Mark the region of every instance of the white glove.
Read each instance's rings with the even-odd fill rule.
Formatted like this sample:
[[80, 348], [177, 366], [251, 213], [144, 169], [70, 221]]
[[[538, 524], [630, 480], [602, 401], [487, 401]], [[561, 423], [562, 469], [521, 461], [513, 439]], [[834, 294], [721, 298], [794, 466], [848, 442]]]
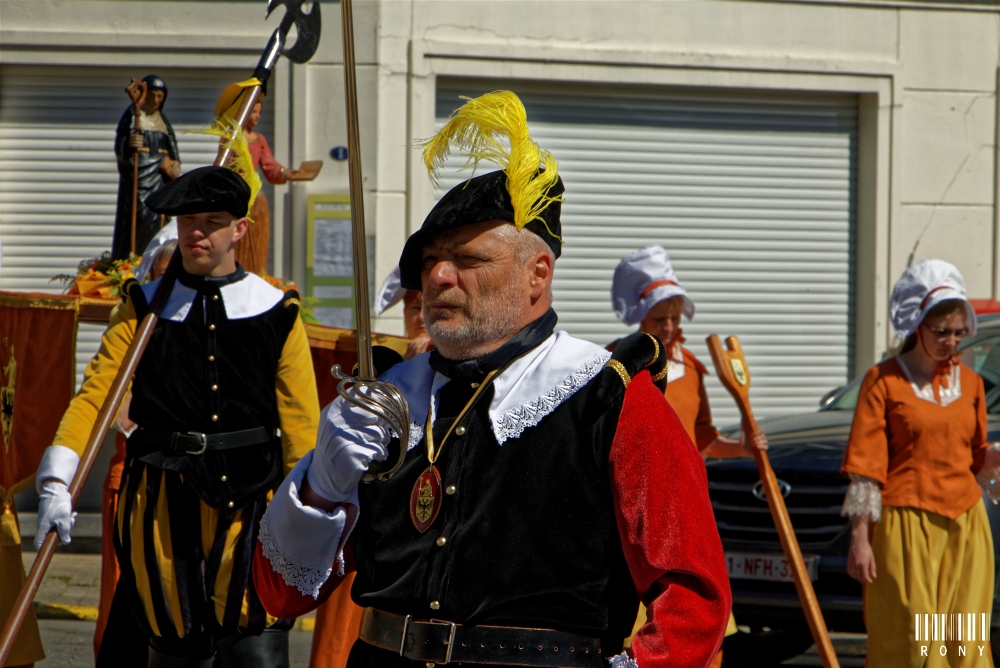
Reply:
[[319, 495], [331, 502], [355, 502], [357, 484], [373, 460], [382, 462], [387, 456], [387, 447], [392, 437], [392, 432], [387, 423], [373, 414], [354, 406], [339, 397], [326, 407], [321, 416], [320, 429], [313, 459], [307, 471], [307, 478], [310, 488]]
[[67, 486], [58, 480], [50, 479], [42, 482], [40, 492], [36, 534], [34, 542], [36, 550], [40, 550], [46, 536], [54, 527], [58, 533], [61, 544], [65, 545], [71, 542], [70, 531], [74, 525], [77, 514], [72, 511], [72, 505]]

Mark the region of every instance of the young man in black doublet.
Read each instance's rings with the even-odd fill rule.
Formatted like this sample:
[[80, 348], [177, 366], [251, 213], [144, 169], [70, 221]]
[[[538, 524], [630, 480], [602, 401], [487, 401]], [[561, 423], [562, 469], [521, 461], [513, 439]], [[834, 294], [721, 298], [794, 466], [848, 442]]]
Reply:
[[[149, 668], [210, 667], [217, 655], [227, 667], [287, 666], [287, 622], [267, 618], [250, 578], [253, 549], [268, 496], [316, 439], [318, 401], [309, 347], [294, 291], [284, 293], [236, 264], [233, 244], [246, 233], [251, 188], [241, 175], [220, 166], [195, 169], [149, 197], [146, 204], [157, 213], [177, 216], [180, 254], [174, 258], [176, 280], [134, 377], [128, 418], [138, 426], [129, 434], [114, 540], [122, 575], [120, 583], [150, 638]], [[84, 445], [139, 321], [146, 313], [162, 278], [146, 285], [130, 284], [124, 302], [117, 308], [78, 395], [73, 399], [37, 476], [42, 489], [38, 541], [54, 526], [72, 526], [71, 510], [63, 501]], [[103, 642], [98, 665], [120, 665], [113, 643]]]
[[[358, 569], [351, 597], [365, 608], [361, 636], [349, 655], [348, 668], [420, 668], [436, 663], [594, 667], [669, 667], [707, 665], [720, 646], [731, 603], [721, 543], [714, 525], [702, 460], [652, 378], [663, 375], [666, 359], [659, 341], [642, 333], [625, 339], [614, 353], [556, 330], [550, 288], [554, 262], [561, 252], [560, 197], [563, 190], [554, 159], [527, 137], [523, 106], [514, 94], [502, 91], [469, 101], [428, 145], [424, 159], [433, 169], [457, 137], [474, 159], [500, 160], [507, 168], [471, 179], [447, 193], [406, 243], [399, 263], [402, 287], [422, 290], [423, 317], [437, 350], [382, 370], [380, 380], [397, 386], [407, 400], [411, 420], [409, 441], [403, 444], [383, 421], [339, 398], [324, 409], [316, 449], [302, 459], [282, 485], [263, 518], [253, 574], [262, 601], [271, 614], [294, 617], [320, 605], [349, 566]], [[395, 460], [398, 447], [409, 448], [402, 468], [391, 480], [358, 485], [371, 461]], [[620, 653], [641, 599], [651, 612], [628, 653]], [[509, 154], [499, 156], [497, 147], [510, 145]]]

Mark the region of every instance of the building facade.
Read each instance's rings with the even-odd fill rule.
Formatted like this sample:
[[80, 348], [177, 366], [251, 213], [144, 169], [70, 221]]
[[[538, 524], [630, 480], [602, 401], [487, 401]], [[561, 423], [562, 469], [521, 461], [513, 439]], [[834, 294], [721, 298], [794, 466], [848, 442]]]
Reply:
[[[563, 257], [557, 264], [554, 292], [562, 328], [603, 345], [628, 331], [612, 317], [609, 290], [613, 268], [623, 255], [650, 242], [666, 246], [697, 307], [695, 320], [684, 325], [689, 348], [708, 361], [702, 340], [709, 333], [740, 335], [752, 373], [754, 402], [761, 416], [815, 409], [819, 397], [872, 365], [894, 343], [887, 312], [891, 284], [910, 262], [934, 256], [958, 265], [974, 298], [1000, 297], [997, 156], [1000, 13], [990, 5], [892, 1], [354, 0], [367, 228], [376, 286], [395, 264], [404, 242], [442, 191], [431, 186], [414, 142], [432, 135], [465, 96], [505, 87], [522, 95], [534, 137], [557, 157], [566, 186]], [[248, 77], [279, 15], [264, 22], [264, 3], [114, 0], [0, 0], [0, 289], [55, 290], [48, 278], [109, 247], [117, 182], [109, 138], [128, 99], [120, 90], [132, 79], [156, 71], [172, 88], [164, 111], [181, 130], [210, 122], [215, 97], [225, 83]], [[330, 153], [346, 145], [339, 4], [322, 4], [323, 32], [318, 52], [306, 66], [281, 62], [272, 83], [261, 127], [283, 165], [322, 158], [325, 166], [317, 181], [276, 187], [272, 194], [272, 271], [308, 287], [315, 268], [309, 197], [348, 192], [347, 164]], [[210, 162], [214, 151], [200, 138], [186, 137], [180, 146], [185, 169]], [[710, 386], [717, 423], [731, 422], [737, 413], [719, 385]], [[401, 332], [399, 307], [374, 323], [377, 331]], [[94, 327], [81, 334], [81, 364], [100, 333]], [[438, 188], [456, 183], [462, 174], [450, 170]]]

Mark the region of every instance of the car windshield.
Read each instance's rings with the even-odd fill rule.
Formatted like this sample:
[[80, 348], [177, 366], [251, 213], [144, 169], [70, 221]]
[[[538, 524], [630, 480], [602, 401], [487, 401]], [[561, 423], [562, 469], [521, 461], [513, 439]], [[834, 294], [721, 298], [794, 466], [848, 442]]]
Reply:
[[[991, 332], [986, 335], [980, 335], [968, 341], [961, 351], [962, 363], [974, 370], [982, 376], [986, 395], [988, 413], [1000, 413], [1000, 333]], [[855, 410], [862, 377], [855, 379], [846, 387], [829, 403], [821, 410]]]

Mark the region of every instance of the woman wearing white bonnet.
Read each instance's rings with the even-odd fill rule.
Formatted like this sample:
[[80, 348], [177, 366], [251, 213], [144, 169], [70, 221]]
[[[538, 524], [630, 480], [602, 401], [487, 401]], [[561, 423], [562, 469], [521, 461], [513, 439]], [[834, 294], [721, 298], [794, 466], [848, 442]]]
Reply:
[[[694, 304], [674, 272], [667, 252], [660, 245], [651, 245], [634, 252], [622, 259], [615, 271], [612, 286], [612, 300], [616, 316], [627, 325], [639, 324], [639, 330], [658, 337], [668, 354], [666, 398], [677, 414], [691, 439], [705, 457], [754, 456], [751, 446], [745, 442], [722, 437], [713, 425], [703, 378], [708, 369], [683, 345], [685, 341], [680, 326], [682, 314], [691, 321], [695, 310]], [[751, 440], [763, 450], [768, 446], [763, 432], [758, 431]]]
[[379, 316], [400, 301], [404, 302], [404, 320], [406, 331], [406, 336], [411, 339], [405, 356], [406, 360], [434, 349], [434, 345], [426, 329], [422, 313], [422, 293], [418, 290], [408, 290], [401, 287], [400, 271], [398, 265], [385, 279], [375, 299], [375, 315]]
[[[757, 430], [748, 442], [744, 434], [740, 441], [723, 437], [713, 425], [704, 380], [707, 369], [683, 344], [685, 340], [680, 327], [681, 315], [692, 320], [695, 309], [693, 302], [676, 276], [667, 253], [661, 246], [653, 245], [636, 251], [622, 259], [615, 271], [612, 286], [612, 301], [616, 316], [627, 325], [639, 325], [640, 331], [657, 337], [668, 353], [666, 397], [693, 442], [703, 456], [720, 458], [753, 456], [753, 447], [767, 450], [767, 441], [763, 431]], [[730, 636], [738, 631], [732, 615], [725, 635]], [[721, 666], [722, 654], [721, 650], [712, 662], [711, 667]], [[616, 340], [607, 347], [612, 351], [617, 344]]]
[[967, 298], [964, 280], [955, 266], [940, 260], [926, 260], [907, 269], [895, 284], [889, 305], [893, 327], [904, 342], [899, 353], [868, 370], [861, 387], [841, 472], [851, 479], [842, 514], [851, 518], [851, 540], [847, 563], [848, 573], [865, 584], [865, 619], [878, 621], [868, 625], [868, 664], [874, 666], [947, 666], [959, 660], [962, 666], [992, 666], [988, 648], [982, 656], [973, 642], [965, 644], [965, 656], [958, 660], [961, 641], [946, 643], [946, 657], [936, 647], [925, 655], [914, 638], [916, 616], [931, 613], [965, 615], [992, 612], [994, 565], [992, 537], [977, 477], [986, 486], [1000, 464], [1000, 449], [987, 443], [986, 402], [982, 377], [960, 362], [956, 350], [964, 337], [976, 333], [976, 316]]

